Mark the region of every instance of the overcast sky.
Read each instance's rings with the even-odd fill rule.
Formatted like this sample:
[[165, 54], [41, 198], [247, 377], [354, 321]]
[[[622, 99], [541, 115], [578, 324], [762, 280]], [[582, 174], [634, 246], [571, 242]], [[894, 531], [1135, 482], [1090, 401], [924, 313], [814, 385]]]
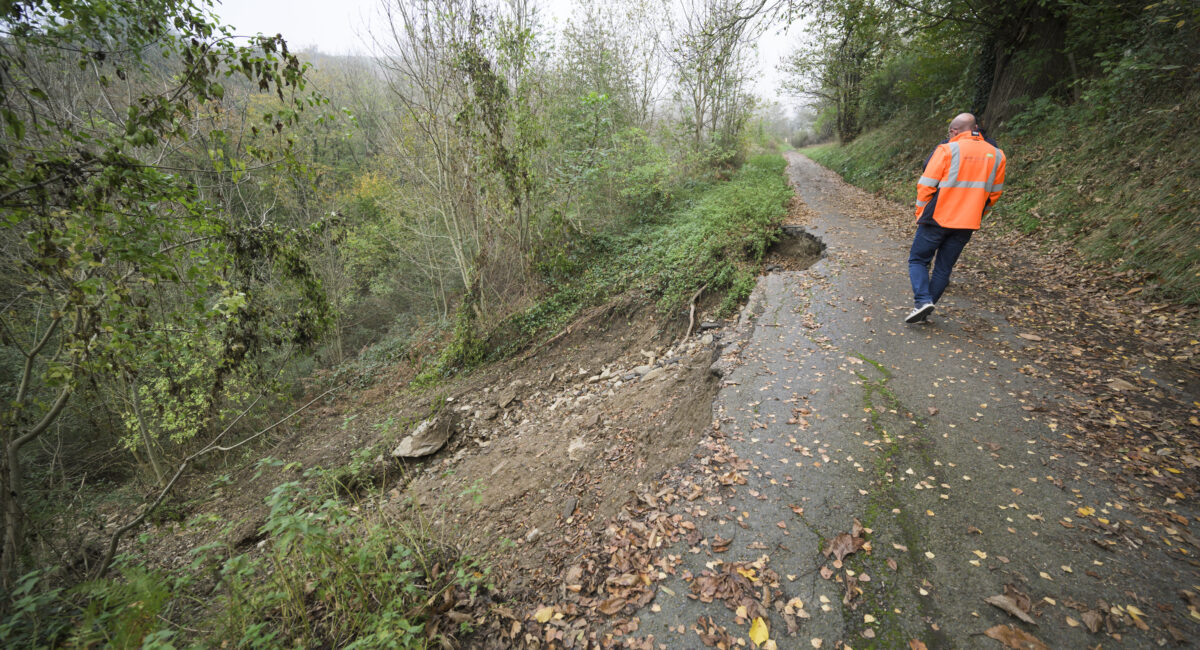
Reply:
[[[270, 35], [281, 33], [294, 51], [314, 46], [326, 54], [368, 54], [367, 35], [373, 19], [377, 20], [378, 8], [381, 0], [219, 0], [215, 10], [224, 23], [234, 26], [240, 35], [252, 35], [260, 32]], [[758, 44], [758, 72], [754, 89], [763, 99], [778, 101], [787, 106], [795, 102], [776, 96], [781, 77], [776, 69], [779, 60], [791, 50], [800, 30], [795, 26], [783, 35], [778, 28], [768, 29]], [[572, 0], [541, 0], [537, 3], [548, 15], [546, 22], [551, 29], [559, 31], [571, 12]]]

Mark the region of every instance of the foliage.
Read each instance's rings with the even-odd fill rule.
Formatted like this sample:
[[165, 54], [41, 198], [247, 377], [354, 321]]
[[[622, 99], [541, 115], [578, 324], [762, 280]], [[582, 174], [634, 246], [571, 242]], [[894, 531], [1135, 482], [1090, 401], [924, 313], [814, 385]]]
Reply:
[[428, 532], [401, 526], [381, 517], [366, 518], [339, 501], [313, 495], [296, 482], [279, 485], [267, 500], [271, 510], [263, 530], [270, 534], [270, 551], [264, 561], [239, 555], [220, 562], [222, 608], [216, 608], [218, 637], [244, 647], [274, 647], [285, 645], [351, 647], [424, 647], [427, 641], [424, 630], [435, 601], [447, 591], [471, 597], [486, 581], [487, 571], [449, 547], [434, 545]]
[[87, 582], [70, 589], [50, 588], [42, 572], [22, 577], [13, 593], [13, 607], [0, 622], [0, 641], [9, 647], [89, 646], [165, 648], [185, 639], [164, 623], [186, 613], [179, 608], [199, 591], [211, 593], [198, 625], [210, 630], [198, 643], [244, 647], [425, 647], [431, 640], [426, 627], [443, 595], [470, 600], [486, 583], [488, 570], [437, 539], [428, 529], [398, 524], [381, 516], [359, 514], [359, 509], [292, 481], [278, 486], [267, 499], [270, 512], [263, 529], [271, 541], [264, 556], [234, 555], [219, 542], [195, 549], [190, 569], [176, 577], [133, 565], [122, 566], [118, 576]]
[[642, 220], [592, 237], [587, 245], [578, 250], [570, 273], [545, 278], [552, 291], [533, 307], [510, 318], [498, 331], [505, 333], [503, 344], [493, 348], [502, 355], [522, 346], [534, 336], [558, 330], [585, 309], [630, 289], [638, 289], [657, 302], [659, 312], [669, 316], [677, 315], [699, 288], [723, 297], [720, 308], [724, 314], [732, 311], [753, 287], [759, 261], [779, 233], [778, 222], [792, 193], [782, 174], [785, 163], [779, 155], [764, 155], [753, 158], [728, 181], [676, 191], [678, 208], [653, 220]]
[[[304, 109], [321, 101], [303, 93], [305, 68], [280, 38], [258, 37], [241, 46], [206, 13], [205, 5], [179, 0], [82, 2], [29, 0], [7, 4], [7, 37], [0, 52], [3, 87], [0, 109], [8, 133], [0, 154], [0, 263], [4, 270], [3, 344], [18, 351], [19, 366], [4, 370], [16, 379], [6, 392], [0, 472], [5, 500], [22, 498], [21, 448], [53, 425], [76, 392], [87, 387], [118, 398], [132, 438], [140, 443], [162, 481], [157, 448], [165, 441], [181, 442], [225, 419], [249, 401], [255, 363], [281, 350], [308, 345], [322, 332], [327, 315], [322, 289], [300, 252], [309, 233], [229, 210], [217, 199], [221, 188], [246, 181], [253, 165], [291, 159], [291, 143], [282, 135]], [[272, 92], [275, 97], [244, 134], [230, 134], [221, 121], [222, 102], [236, 90]], [[15, 576], [23, 524], [20, 507], [5, 503], [2, 579], [6, 585]]]

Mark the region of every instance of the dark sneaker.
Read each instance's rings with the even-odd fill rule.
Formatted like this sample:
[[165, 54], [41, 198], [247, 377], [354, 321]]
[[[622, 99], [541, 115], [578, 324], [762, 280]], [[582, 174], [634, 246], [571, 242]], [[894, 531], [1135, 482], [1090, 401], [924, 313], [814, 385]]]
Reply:
[[917, 323], [925, 321], [928, 316], [932, 313], [935, 307], [934, 303], [927, 303], [915, 309], [904, 319], [904, 323]]

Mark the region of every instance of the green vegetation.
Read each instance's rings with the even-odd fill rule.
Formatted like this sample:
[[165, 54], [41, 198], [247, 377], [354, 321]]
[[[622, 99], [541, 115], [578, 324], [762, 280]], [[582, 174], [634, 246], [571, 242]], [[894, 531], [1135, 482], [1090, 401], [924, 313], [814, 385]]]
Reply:
[[777, 155], [755, 156], [728, 181], [704, 184], [681, 192], [675, 211], [590, 238], [546, 280], [551, 289], [536, 305], [513, 316], [500, 330], [506, 334], [520, 333], [494, 352], [501, 355], [566, 326], [582, 311], [632, 289], [656, 301], [658, 312], [669, 317], [678, 315], [700, 288], [723, 297], [719, 310], [726, 314], [749, 295], [757, 274], [756, 264], [779, 234], [778, 225], [792, 192], [783, 176], [784, 161]]
[[[0, 642], [9, 647], [89, 646], [166, 648], [189, 642], [250, 648], [309, 647], [399, 648], [424, 646], [439, 637], [471, 633], [468, 625], [443, 620], [441, 629], [430, 629], [433, 613], [442, 602], [465, 607], [486, 584], [488, 571], [418, 521], [404, 523], [337, 500], [330, 492], [312, 490], [297, 481], [275, 487], [267, 501], [271, 511], [263, 528], [269, 542], [262, 553], [239, 553], [223, 542], [193, 548], [187, 570], [173, 574], [133, 565], [130, 556], [120, 559], [118, 575], [68, 588], [41, 589], [42, 573], [28, 574], [17, 584], [9, 616], [0, 622]], [[186, 616], [208, 631], [202, 639], [166, 623]], [[191, 526], [206, 526], [213, 522], [198, 521]]]
[[692, 5], [677, 24], [653, 3], [631, 0], [579, 8], [555, 44], [533, 5], [432, 0], [396, 2], [375, 37], [376, 57], [334, 57], [289, 51], [283, 36], [243, 38], [216, 18], [211, 0], [20, 0], [4, 5], [0, 38], [0, 306], [0, 629], [0, 642], [23, 646], [223, 644], [242, 646], [423, 646], [469, 630], [431, 627], [432, 597], [469, 592], [484, 579], [461, 550], [441, 543], [415, 512], [395, 522], [340, 503], [395, 484], [398, 466], [376, 446], [278, 488], [256, 548], [201, 545], [189, 570], [162, 568], [153, 541], [182, 524], [200, 540], [222, 536], [217, 515], [186, 519], [263, 475], [295, 472], [296, 464], [263, 459], [260, 452], [309, 405], [327, 405], [338, 390], [366, 388], [384, 368], [427, 385], [550, 337], [585, 310], [627, 291], [674, 319], [698, 290], [720, 297], [727, 313], [746, 295], [789, 195], [778, 156], [747, 160], [752, 149], [777, 150], [782, 112], [755, 123], [746, 65], [758, 25], [740, 17], [749, 5], [738, 0]]

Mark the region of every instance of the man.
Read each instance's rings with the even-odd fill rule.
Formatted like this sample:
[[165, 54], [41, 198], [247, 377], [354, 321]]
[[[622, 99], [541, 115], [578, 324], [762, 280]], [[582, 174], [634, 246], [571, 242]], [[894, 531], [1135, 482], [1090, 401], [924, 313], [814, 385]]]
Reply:
[[[999, 148], [987, 142], [979, 132], [975, 117], [968, 112], [953, 118], [948, 129], [948, 142], [939, 144], [930, 158], [918, 183], [918, 192], [915, 210], [918, 226], [910, 252], [909, 269], [916, 308], [904, 319], [906, 323], [920, 323], [930, 315], [948, 284], [952, 269], [963, 249], [974, 232], [1002, 194], [1006, 164], [1005, 156]], [[933, 261], [932, 276], [928, 269]]]

